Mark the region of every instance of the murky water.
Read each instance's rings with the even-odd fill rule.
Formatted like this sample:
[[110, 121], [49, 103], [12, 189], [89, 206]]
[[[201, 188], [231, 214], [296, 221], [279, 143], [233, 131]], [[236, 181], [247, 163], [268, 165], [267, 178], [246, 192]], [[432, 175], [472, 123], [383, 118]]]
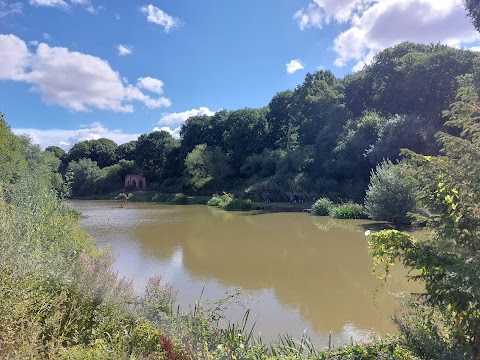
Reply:
[[399, 266], [395, 266], [392, 279], [384, 286], [371, 272], [372, 261], [367, 251], [367, 241], [364, 230], [382, 226], [371, 221], [361, 220], [335, 220], [328, 217], [317, 217], [302, 213], [279, 213], [254, 215], [247, 213], [232, 213], [205, 206], [175, 206], [152, 204], [128, 203], [127, 208], [119, 208], [119, 203], [100, 201], [75, 201], [71, 203], [87, 217], [81, 221], [83, 227], [95, 238], [99, 246], [110, 245], [113, 253], [118, 256], [115, 266], [120, 275], [133, 279], [137, 290], [141, 292], [150, 277], [158, 274], [178, 291], [180, 305], [187, 307], [200, 297], [213, 301], [224, 297], [239, 288], [244, 290], [238, 301], [243, 306], [233, 305], [226, 312], [232, 320], [242, 319], [246, 308], [251, 309], [250, 317], [251, 323], [256, 322], [255, 334], [261, 334], [263, 340], [274, 340], [284, 333], [299, 337], [305, 332], [320, 346], [327, 345], [330, 331], [336, 342], [341, 343], [368, 338], [372, 331], [384, 335], [396, 331], [389, 318], [398, 305], [393, 294], [412, 289], [412, 285], [404, 277], [406, 271]]

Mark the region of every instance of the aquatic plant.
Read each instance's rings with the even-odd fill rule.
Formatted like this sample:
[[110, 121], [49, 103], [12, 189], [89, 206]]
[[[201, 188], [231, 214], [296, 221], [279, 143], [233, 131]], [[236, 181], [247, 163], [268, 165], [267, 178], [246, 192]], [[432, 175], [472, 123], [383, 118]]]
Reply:
[[346, 203], [341, 205], [333, 206], [331, 209], [329, 215], [334, 218], [341, 219], [356, 219], [363, 218], [364, 214], [362, 205], [353, 203]]
[[323, 216], [329, 215], [330, 212], [333, 206], [333, 202], [330, 199], [326, 198], [321, 198], [312, 205], [311, 210], [312, 215]]

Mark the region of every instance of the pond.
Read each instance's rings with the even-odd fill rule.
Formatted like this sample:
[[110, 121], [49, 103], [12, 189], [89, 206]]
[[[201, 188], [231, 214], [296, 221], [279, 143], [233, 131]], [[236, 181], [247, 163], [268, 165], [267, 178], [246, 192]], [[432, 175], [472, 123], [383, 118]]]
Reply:
[[185, 309], [199, 298], [212, 301], [223, 298], [241, 288], [242, 292], [237, 301], [226, 310], [226, 316], [233, 321], [241, 321], [246, 309], [250, 309], [250, 324], [255, 323], [254, 333], [261, 336], [264, 341], [272, 341], [285, 334], [300, 338], [305, 332], [317, 346], [327, 346], [330, 332], [336, 344], [369, 339], [374, 332], [383, 336], [396, 330], [389, 317], [399, 305], [394, 294], [414, 288], [405, 278], [406, 271], [400, 266], [394, 266], [392, 277], [385, 285], [371, 273], [372, 261], [367, 249], [366, 229], [379, 229], [383, 224], [365, 220], [337, 220], [327, 217], [317, 217], [304, 213], [282, 213], [260, 214], [229, 212], [201, 205], [181, 206], [140, 203], [129, 203], [121, 209], [118, 202], [100, 201], [71, 201], [72, 205], [83, 213], [82, 225], [95, 239], [99, 247], [110, 246], [117, 259], [113, 267], [120, 275], [133, 279], [137, 291], [141, 292], [150, 277], [158, 275], [178, 291], [179, 303]]

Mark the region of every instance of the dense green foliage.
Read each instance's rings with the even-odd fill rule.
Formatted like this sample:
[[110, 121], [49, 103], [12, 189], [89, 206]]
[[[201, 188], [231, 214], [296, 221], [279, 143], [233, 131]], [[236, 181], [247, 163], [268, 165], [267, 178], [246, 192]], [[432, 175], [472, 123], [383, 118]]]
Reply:
[[224, 194], [220, 196], [215, 194], [209, 201], [208, 199], [207, 205], [212, 206], [218, 207], [224, 210], [231, 211], [247, 211], [252, 209], [252, 201], [249, 199], [237, 199], [231, 194], [224, 193]]
[[408, 213], [414, 211], [416, 206], [416, 196], [413, 185], [406, 180], [406, 176], [402, 174], [400, 165], [394, 165], [389, 159], [377, 165], [375, 171], [372, 170], [370, 182], [366, 193], [365, 202], [365, 211], [369, 217], [375, 220], [380, 220], [401, 223], [410, 223]]
[[448, 117], [447, 125], [459, 128], [459, 136], [441, 132], [436, 135], [442, 150], [441, 155], [431, 157], [410, 152], [411, 177], [418, 183], [422, 203], [433, 213], [428, 222], [432, 237], [416, 239], [407, 234], [392, 230], [379, 232], [371, 237], [370, 248], [377, 266], [384, 261], [386, 274], [392, 262], [399, 258], [408, 268], [415, 269], [412, 279], [421, 280], [425, 285], [425, 292], [422, 296], [414, 298], [409, 317], [397, 319], [405, 336], [407, 345], [424, 358], [480, 358], [480, 268], [479, 263], [480, 235], [480, 142], [480, 100], [471, 74], [459, 78], [459, 88], [456, 99], [444, 114]]
[[320, 216], [324, 216], [329, 215], [333, 207], [333, 203], [330, 199], [326, 198], [321, 198], [314, 203], [311, 208], [311, 213], [314, 215]]
[[[163, 359], [167, 360], [192, 359], [324, 359], [360, 356], [364, 359], [413, 359], [408, 352], [393, 340], [377, 341], [366, 346], [359, 345], [319, 352], [305, 338], [297, 341], [285, 335], [276, 343], [267, 345], [252, 337], [252, 331], [247, 327], [248, 311], [242, 324], [231, 324], [226, 327], [219, 326], [224, 310], [238, 295], [232, 294], [213, 303], [197, 303], [193, 309], [183, 313], [176, 305], [176, 293], [172, 288], [162, 283], [159, 277], [151, 278], [142, 295], [135, 295], [132, 282], [118, 277], [111, 267], [114, 259], [107, 250], [99, 251], [94, 248], [93, 241], [80, 227], [78, 222], [79, 214], [58, 199], [58, 194], [52, 187], [51, 174], [60, 161], [49, 151], [42, 151], [24, 138], [17, 138], [19, 144], [8, 159], [16, 159], [21, 166], [15, 167], [10, 178], [0, 181], [0, 306], [0, 358], [5, 359], [110, 359]], [[15, 144], [15, 135], [6, 127], [5, 135]], [[177, 194], [174, 199], [183, 202], [185, 195]], [[238, 201], [229, 196], [227, 206]], [[120, 197], [126, 200], [129, 196], [122, 193]], [[52, 157], [57, 160], [52, 168]]]
[[329, 215], [334, 218], [341, 219], [357, 219], [365, 217], [362, 205], [353, 203], [347, 203], [335, 206], [330, 209]]
[[[402, 159], [401, 149], [406, 148], [425, 155], [437, 155], [440, 149], [434, 138], [436, 132], [445, 131], [454, 135], [459, 130], [445, 127], [442, 113], [454, 100], [457, 87], [456, 77], [471, 73], [479, 79], [480, 54], [441, 45], [428, 45], [401, 43], [378, 54], [371, 63], [362, 70], [344, 78], [336, 78], [331, 71], [320, 71], [306, 75], [304, 81], [294, 89], [277, 93], [265, 107], [256, 109], [221, 110], [211, 116], [192, 116], [182, 125], [179, 140], [174, 139], [168, 132], [157, 131], [143, 135], [137, 140], [119, 146], [104, 139], [85, 141], [75, 144], [64, 157], [57, 149], [50, 149], [62, 162], [60, 168], [65, 175], [70, 161], [80, 162], [82, 158], [88, 158], [97, 163], [98, 168], [89, 177], [92, 186], [74, 186], [73, 196], [92, 196], [111, 191], [121, 191], [123, 171], [111, 175], [101, 174], [98, 170], [117, 171], [109, 167], [121, 161], [135, 161], [136, 167], [130, 167], [131, 173], [145, 175], [153, 190], [159, 193], [184, 193], [190, 195], [208, 195], [225, 191], [256, 201], [289, 201], [292, 195], [305, 200], [322, 197], [327, 197], [337, 202], [349, 200], [359, 203], [363, 201], [372, 169], [386, 158], [394, 162]], [[104, 185], [107, 178], [112, 180], [109, 186]]]

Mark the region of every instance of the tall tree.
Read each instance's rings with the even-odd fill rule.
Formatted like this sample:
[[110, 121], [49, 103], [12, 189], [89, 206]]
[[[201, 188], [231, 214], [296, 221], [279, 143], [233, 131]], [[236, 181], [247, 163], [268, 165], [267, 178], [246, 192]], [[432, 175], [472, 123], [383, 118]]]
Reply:
[[[480, 101], [474, 85], [472, 75], [466, 75], [459, 78], [460, 87], [455, 102], [450, 106], [450, 110], [444, 113], [449, 119], [447, 125], [458, 127], [461, 132], [460, 137], [441, 132], [436, 136], [442, 147], [442, 155], [434, 157], [411, 153], [412, 178], [416, 180], [421, 190], [421, 201], [429, 208], [433, 215], [429, 218], [430, 237], [415, 239], [407, 234], [396, 231], [382, 231], [372, 236], [370, 248], [377, 265], [383, 260], [387, 271], [390, 264], [399, 258], [408, 268], [416, 270], [412, 278], [421, 280], [425, 285], [425, 292], [422, 297], [416, 299], [415, 306], [411, 310], [421, 317], [420, 324], [403, 324], [401, 330], [414, 328], [415, 333], [423, 336], [407, 336], [406, 341], [421, 353], [424, 358], [438, 358], [453, 350], [462, 358], [470, 358], [475, 360], [480, 359], [480, 175]], [[433, 342], [437, 345], [433, 350], [426, 345]], [[426, 308], [427, 312], [420, 312], [422, 308]]]
[[27, 164], [24, 156], [22, 156], [22, 145], [20, 140], [17, 136], [13, 134], [2, 113], [0, 113], [0, 183], [7, 183], [16, 179], [22, 170], [26, 168]]
[[164, 172], [169, 169], [164, 168], [168, 153], [178, 146], [178, 142], [173, 138], [171, 134], [165, 131], [155, 131], [149, 134], [144, 134], [138, 137], [135, 154], [135, 162], [148, 180], [150, 182], [155, 181], [159, 182], [165, 179]]
[[480, 32], [480, 0], [466, 0], [466, 5], [468, 12], [468, 16], [472, 17], [471, 18], [472, 23], [476, 29]]
[[225, 123], [225, 130], [223, 134], [223, 140], [224, 148], [229, 156], [231, 165], [238, 174], [243, 162], [249, 155], [261, 153], [266, 146], [267, 130], [266, 109], [246, 109], [237, 110], [229, 113]]

